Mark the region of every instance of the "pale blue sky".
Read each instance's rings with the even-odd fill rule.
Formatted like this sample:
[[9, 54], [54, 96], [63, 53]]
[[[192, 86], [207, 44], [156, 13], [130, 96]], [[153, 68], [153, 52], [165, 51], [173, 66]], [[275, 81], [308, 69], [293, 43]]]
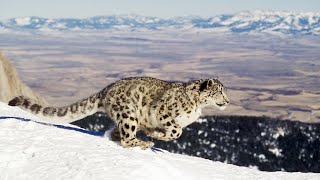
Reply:
[[128, 14], [137, 14], [151, 16], [165, 17], [165, 18], [177, 16], [192, 15], [199, 15], [205, 17], [225, 13], [231, 13], [246, 10], [281, 10], [303, 12], [307, 11], [320, 12], [320, 0], [0, 0], [0, 19], [5, 19], [14, 17], [31, 16], [36, 16], [53, 18], [62, 17], [77, 17], [81, 18], [99, 15]]

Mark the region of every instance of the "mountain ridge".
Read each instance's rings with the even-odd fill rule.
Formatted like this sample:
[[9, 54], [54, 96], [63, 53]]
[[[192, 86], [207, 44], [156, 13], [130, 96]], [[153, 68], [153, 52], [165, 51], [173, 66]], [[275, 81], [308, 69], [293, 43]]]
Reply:
[[320, 35], [320, 12], [299, 12], [277, 11], [244, 11], [232, 14], [222, 14], [209, 17], [191, 16], [185, 16], [169, 18], [162, 18], [149, 16], [145, 16], [133, 14], [129, 15], [118, 15], [96, 16], [85, 18], [45, 18], [33, 16], [18, 18], [13, 18], [2, 21], [0, 21], [0, 29], [21, 30], [68, 30], [72, 31], [77, 30], [158, 30], [176, 29], [181, 30], [203, 30], [237, 33], [274, 33], [292, 35]]

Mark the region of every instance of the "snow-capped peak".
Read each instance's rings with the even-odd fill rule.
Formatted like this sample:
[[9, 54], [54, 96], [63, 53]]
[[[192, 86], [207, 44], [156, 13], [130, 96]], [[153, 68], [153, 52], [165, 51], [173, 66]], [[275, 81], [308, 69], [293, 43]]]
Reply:
[[294, 34], [305, 35], [320, 35], [320, 13], [308, 12], [269, 11], [243, 11], [233, 14], [223, 14], [205, 18], [197, 16], [190, 16], [170, 18], [166, 19], [155, 17], [143, 16], [134, 14], [124, 15], [98, 16], [83, 19], [69, 18], [51, 19], [36, 17], [13, 18], [1, 23], [4, 28], [19, 30], [27, 29], [31, 30], [40, 29], [63, 30], [97, 30], [118, 29], [120, 27], [124, 27], [127, 29], [144, 29], [151, 30], [182, 29], [199, 30], [204, 29], [214, 31], [224, 29], [225, 32], [240, 33], [248, 33], [253, 32], [257, 33], [261, 32], [268, 33]]

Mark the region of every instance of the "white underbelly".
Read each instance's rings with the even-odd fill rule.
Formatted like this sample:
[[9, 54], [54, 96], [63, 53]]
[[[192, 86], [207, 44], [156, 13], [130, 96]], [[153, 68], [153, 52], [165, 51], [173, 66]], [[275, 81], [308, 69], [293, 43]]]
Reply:
[[191, 112], [190, 114], [184, 113], [175, 118], [176, 123], [178, 123], [181, 127], [185, 127], [194, 122], [198, 120], [201, 115], [201, 109], [196, 109], [196, 110]]

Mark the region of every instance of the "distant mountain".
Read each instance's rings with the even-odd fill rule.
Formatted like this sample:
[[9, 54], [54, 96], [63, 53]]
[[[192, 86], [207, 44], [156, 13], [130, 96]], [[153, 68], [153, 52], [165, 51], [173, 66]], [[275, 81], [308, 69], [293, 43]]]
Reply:
[[292, 35], [320, 35], [320, 13], [298, 13], [278, 11], [245, 11], [240, 13], [219, 15], [207, 18], [195, 16], [177, 17], [176, 18], [164, 19], [156, 17], [150, 17], [135, 15], [124, 15], [98, 16], [82, 19], [68, 18], [54, 19], [35, 17], [26, 17], [9, 19], [0, 23], [0, 29], [23, 30], [27, 29], [32, 30], [77, 30], [105, 30], [109, 29], [120, 30], [160, 30], [173, 29], [196, 30], [201, 30], [238, 33], [260, 33], [258, 32], [285, 34]]

